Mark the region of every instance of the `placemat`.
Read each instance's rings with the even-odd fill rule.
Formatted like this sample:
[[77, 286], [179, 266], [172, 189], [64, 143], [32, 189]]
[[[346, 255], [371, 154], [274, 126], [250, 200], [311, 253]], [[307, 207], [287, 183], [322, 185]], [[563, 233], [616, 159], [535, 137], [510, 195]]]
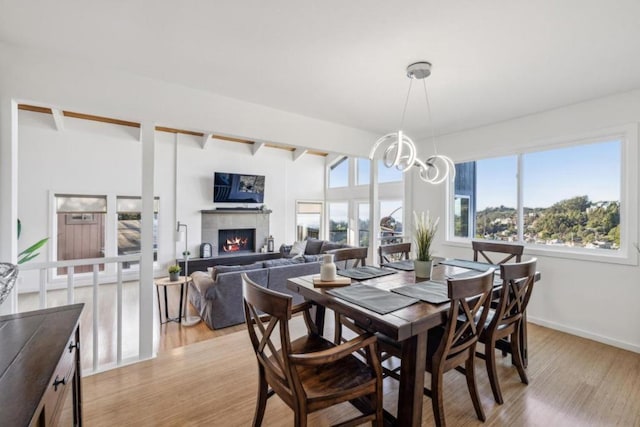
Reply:
[[499, 273], [500, 267], [496, 265], [474, 261], [463, 260], [459, 259], [447, 259], [439, 262], [441, 263], [439, 264], [470, 269], [484, 272], [491, 268], [495, 268]]
[[337, 274], [342, 276], [351, 278], [357, 280], [365, 280], [384, 276], [397, 273], [397, 271], [390, 269], [381, 268], [372, 266], [362, 266], [360, 267], [352, 268], [350, 269], [338, 270]]
[[413, 260], [401, 260], [399, 261], [390, 262], [382, 265], [384, 266], [382, 267], [387, 267], [399, 270], [406, 271], [414, 271], [414, 265]]
[[429, 303], [436, 304], [441, 304], [449, 301], [448, 294], [448, 288], [447, 284], [431, 281], [424, 282], [421, 282], [417, 284], [404, 286], [392, 289], [391, 291], [409, 297], [416, 298]]
[[380, 314], [386, 314], [408, 306], [418, 302], [418, 299], [411, 298], [403, 295], [393, 293], [367, 285], [359, 284], [361, 285], [354, 285], [345, 288], [333, 289], [326, 291], [330, 294], [362, 307], [366, 308]]

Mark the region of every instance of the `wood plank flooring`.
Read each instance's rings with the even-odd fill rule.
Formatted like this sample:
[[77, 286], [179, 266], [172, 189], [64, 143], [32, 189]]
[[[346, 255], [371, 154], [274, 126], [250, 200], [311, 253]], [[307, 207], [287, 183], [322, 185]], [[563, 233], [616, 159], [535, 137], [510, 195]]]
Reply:
[[[487, 418], [484, 424], [477, 420], [467, 391], [464, 376], [454, 371], [445, 375], [445, 408], [448, 424], [452, 426], [640, 426], [640, 355], [538, 326], [530, 324], [530, 362], [528, 370], [530, 385], [521, 384], [515, 369], [511, 368], [509, 358], [499, 358], [499, 372], [505, 403], [497, 406], [493, 400], [483, 361], [477, 359], [477, 381]], [[257, 382], [257, 367], [247, 334], [241, 325], [239, 331], [163, 352], [155, 359], [83, 378], [84, 412], [85, 425], [93, 426], [131, 425], [143, 426], [246, 426], [251, 424], [255, 402]], [[274, 395], [267, 404], [264, 426], [293, 426], [293, 412]], [[352, 414], [354, 410], [347, 404], [315, 413], [310, 419], [310, 426], [326, 426]], [[395, 414], [397, 383], [389, 378], [385, 380], [385, 408]], [[431, 401], [424, 397], [423, 426], [433, 425]], [[303, 329], [300, 319], [293, 319], [299, 334]]]

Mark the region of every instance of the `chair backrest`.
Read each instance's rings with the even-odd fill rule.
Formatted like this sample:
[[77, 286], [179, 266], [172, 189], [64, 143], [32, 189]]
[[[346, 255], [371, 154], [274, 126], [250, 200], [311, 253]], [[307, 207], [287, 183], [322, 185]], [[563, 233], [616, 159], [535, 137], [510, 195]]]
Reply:
[[[294, 396], [295, 390], [301, 390], [300, 382], [296, 370], [292, 369], [288, 356], [291, 352], [291, 346], [288, 322], [292, 314], [292, 297], [288, 295], [265, 288], [252, 281], [246, 274], [242, 272], [243, 294], [245, 319], [251, 341], [259, 364], [264, 370], [269, 383], [281, 396], [286, 395]], [[273, 331], [279, 330], [279, 345], [276, 345], [277, 340]]]
[[536, 273], [537, 259], [533, 259], [520, 263], [516, 263], [504, 264], [500, 266], [503, 283], [502, 291], [499, 303], [489, 327], [491, 329], [500, 328], [514, 323], [521, 319], [527, 307], [533, 288]]
[[360, 266], [365, 266], [368, 252], [368, 247], [359, 247], [355, 248], [343, 248], [326, 252], [334, 254], [334, 261], [338, 269], [343, 269], [352, 268]]
[[410, 257], [411, 243], [393, 243], [395, 244], [380, 245], [378, 250], [379, 254], [379, 264], [382, 265], [394, 261], [398, 261], [403, 259], [408, 260]]
[[489, 311], [493, 286], [494, 268], [476, 276], [460, 279], [448, 279], [448, 293], [451, 303], [448, 313], [448, 318], [444, 328], [444, 335], [433, 358], [452, 358], [461, 353], [477, 342], [479, 333], [486, 320]]
[[[474, 252], [474, 261], [479, 261], [478, 255], [481, 255], [485, 261], [491, 264], [500, 265], [505, 263], [515, 258], [515, 262], [521, 262], [524, 247], [523, 245], [478, 241], [472, 241], [472, 248]], [[508, 254], [503, 259], [497, 262], [492, 261], [492, 260], [486, 252], [500, 254]]]

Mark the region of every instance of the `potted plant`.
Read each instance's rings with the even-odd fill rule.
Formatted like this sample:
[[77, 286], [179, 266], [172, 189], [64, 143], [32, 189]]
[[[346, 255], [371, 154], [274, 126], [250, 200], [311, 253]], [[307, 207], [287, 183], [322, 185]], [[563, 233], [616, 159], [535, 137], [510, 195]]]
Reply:
[[181, 270], [181, 267], [178, 265], [172, 265], [168, 267], [168, 271], [170, 276], [170, 281], [178, 281]]
[[414, 261], [414, 268], [416, 277], [425, 278], [431, 278], [432, 258], [431, 246], [438, 228], [439, 218], [433, 220], [430, 216], [428, 211], [425, 215], [424, 211], [419, 215], [414, 211], [415, 233], [414, 239], [416, 250], [416, 258]]

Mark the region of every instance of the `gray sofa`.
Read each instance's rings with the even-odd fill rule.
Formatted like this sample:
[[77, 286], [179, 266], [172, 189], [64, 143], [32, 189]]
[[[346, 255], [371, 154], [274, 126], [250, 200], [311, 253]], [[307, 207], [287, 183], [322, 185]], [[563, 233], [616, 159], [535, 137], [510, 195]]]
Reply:
[[[304, 255], [316, 255], [323, 254], [329, 251], [339, 249], [345, 248], [349, 248], [354, 247], [349, 245], [340, 243], [336, 243], [325, 240], [321, 240], [312, 238], [306, 238], [306, 245]], [[290, 257], [290, 252], [293, 245], [285, 245], [281, 245], [279, 250], [281, 255], [285, 258]]]
[[192, 281], [190, 285], [189, 299], [207, 325], [212, 329], [217, 329], [239, 324], [244, 322], [244, 317], [242, 299], [242, 284], [241, 273], [245, 273], [258, 284], [267, 288], [292, 295], [294, 304], [304, 301], [301, 296], [290, 291], [285, 287], [288, 278], [320, 273], [320, 263], [315, 256], [306, 256], [292, 259], [280, 259], [265, 261], [243, 266], [218, 266], [214, 272], [215, 278], [207, 272], [198, 271], [191, 274]]

